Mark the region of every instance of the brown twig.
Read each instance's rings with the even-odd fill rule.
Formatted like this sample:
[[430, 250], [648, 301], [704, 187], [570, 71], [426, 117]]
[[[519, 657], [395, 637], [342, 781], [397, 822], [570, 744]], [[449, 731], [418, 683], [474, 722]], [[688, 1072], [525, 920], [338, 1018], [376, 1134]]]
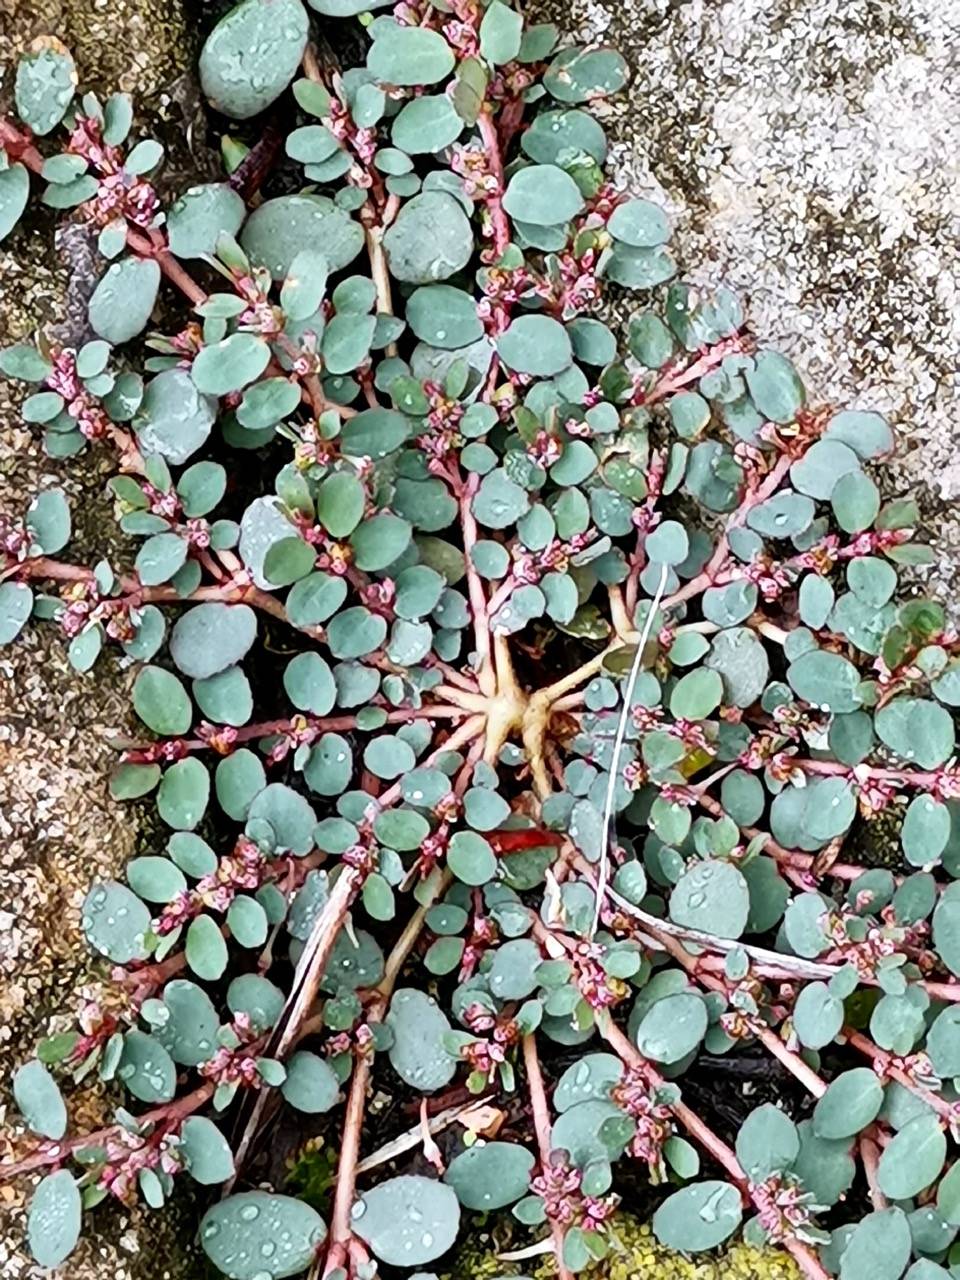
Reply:
[[[337, 1171], [336, 1191], [331, 1219], [328, 1251], [323, 1275], [328, 1276], [346, 1261], [353, 1237], [350, 1222], [354, 1199], [363, 1120], [373, 1055], [364, 1055], [356, 1059], [344, 1120]], [[386, 1013], [395, 984], [423, 928], [427, 912], [448, 886], [452, 878], [448, 873], [437, 878], [430, 894], [413, 915], [386, 960], [384, 974], [366, 1011], [366, 1020], [369, 1026], [381, 1022]]]
[[[341, 931], [352, 903], [362, 884], [362, 874], [353, 868], [344, 868], [313, 925], [297, 967], [292, 988], [268, 1044], [267, 1055], [281, 1059], [298, 1038], [301, 1027], [314, 1001], [331, 951]], [[251, 1114], [236, 1148], [235, 1167], [239, 1173], [246, 1159], [266, 1104], [267, 1092], [262, 1090], [258, 1095]]]

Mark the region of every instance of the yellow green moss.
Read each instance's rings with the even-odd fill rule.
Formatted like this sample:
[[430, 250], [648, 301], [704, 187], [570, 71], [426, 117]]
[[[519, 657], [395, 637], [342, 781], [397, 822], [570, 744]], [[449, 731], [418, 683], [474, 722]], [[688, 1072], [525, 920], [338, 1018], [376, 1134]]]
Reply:
[[[760, 1250], [738, 1242], [714, 1254], [688, 1257], [661, 1246], [655, 1239], [649, 1226], [624, 1215], [616, 1219], [611, 1230], [616, 1242], [608, 1258], [584, 1275], [596, 1280], [675, 1280], [800, 1280], [800, 1269], [789, 1255], [777, 1249]], [[503, 1263], [497, 1259], [497, 1250], [486, 1236], [472, 1238], [459, 1252], [452, 1270], [440, 1280], [504, 1280], [508, 1277], [526, 1275], [532, 1280], [555, 1280], [556, 1270], [552, 1262], [541, 1259], [523, 1265]]]

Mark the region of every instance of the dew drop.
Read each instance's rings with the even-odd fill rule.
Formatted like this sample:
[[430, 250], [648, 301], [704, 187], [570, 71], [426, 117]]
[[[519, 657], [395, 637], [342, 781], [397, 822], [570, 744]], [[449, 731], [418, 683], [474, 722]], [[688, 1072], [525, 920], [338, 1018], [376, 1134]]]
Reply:
[[362, 1217], [366, 1210], [366, 1203], [362, 1200], [358, 1200], [353, 1204], [351, 1211], [351, 1219], [356, 1220]]
[[433, 1245], [434, 1238], [431, 1233], [425, 1232], [421, 1238], [421, 1243], [426, 1249]]
[[258, 1205], [250, 1204], [243, 1207], [240, 1211], [240, 1217], [245, 1221], [253, 1221], [258, 1217], [260, 1211]]

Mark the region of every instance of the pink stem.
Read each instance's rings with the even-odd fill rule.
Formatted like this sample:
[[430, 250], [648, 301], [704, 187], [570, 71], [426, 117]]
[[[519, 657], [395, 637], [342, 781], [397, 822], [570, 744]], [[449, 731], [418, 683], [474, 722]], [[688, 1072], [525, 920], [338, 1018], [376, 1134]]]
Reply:
[[[480, 740], [482, 751], [482, 737], [485, 725], [485, 717], [479, 714], [472, 717], [456, 730], [423, 761], [421, 767], [429, 766], [442, 754], [459, 750], [468, 743], [472, 742], [476, 745], [476, 740]], [[402, 781], [393, 784], [369, 806], [368, 812], [374, 815], [397, 800], [402, 792]]]
[[844, 1027], [843, 1034], [848, 1043], [869, 1058], [882, 1075], [886, 1075], [900, 1084], [911, 1093], [925, 1102], [951, 1125], [956, 1119], [952, 1105], [939, 1095], [918, 1084], [902, 1069], [891, 1064], [892, 1055], [881, 1049], [862, 1033]]
[[[788, 1048], [774, 1031], [756, 1019], [751, 1022], [751, 1032], [778, 1061], [817, 1099], [827, 1091], [827, 1084], [799, 1055]], [[697, 958], [690, 955], [678, 940], [648, 924], [647, 929], [676, 960], [693, 979], [710, 990], [726, 996], [727, 987], [724, 981], [700, 970]]]
[[852, 767], [837, 761], [807, 759], [791, 757], [790, 765], [812, 774], [847, 777], [856, 784], [868, 779], [933, 790], [942, 782], [944, 770], [928, 771], [869, 766], [864, 764]]
[[[523, 1056], [534, 1121], [534, 1127], [537, 1140], [540, 1165], [543, 1170], [549, 1169], [552, 1148], [550, 1115], [534, 1034], [526, 1034], [522, 1041]], [[573, 1280], [573, 1276], [563, 1262], [564, 1230], [559, 1222], [551, 1220], [550, 1225], [559, 1280]]]
[[442, 661], [434, 655], [429, 655], [424, 661], [424, 665], [431, 667], [441, 672], [448, 683], [456, 686], [466, 692], [477, 694], [479, 690], [476, 680], [459, 672], [448, 664]]
[[[38, 1151], [20, 1161], [8, 1164], [0, 1164], [0, 1178], [6, 1180], [23, 1173], [54, 1164], [59, 1164], [74, 1151], [82, 1148], [100, 1146], [125, 1130], [120, 1124], [105, 1127], [69, 1140], [44, 1145], [46, 1149]], [[215, 1084], [207, 1083], [180, 1099], [163, 1105], [145, 1113], [137, 1119], [141, 1126], [162, 1122], [168, 1127], [181, 1121], [198, 1110], [213, 1096]]]
[[493, 246], [496, 259], [500, 258], [510, 241], [510, 227], [508, 218], [502, 204], [502, 195], [504, 187], [504, 175], [500, 141], [489, 107], [485, 105], [481, 110], [477, 123], [491, 173], [496, 181], [496, 189], [487, 199], [493, 232]]
[[[741, 828], [742, 834], [750, 840], [762, 836], [764, 840], [763, 851], [785, 866], [809, 875], [816, 856], [787, 849], [774, 840], [769, 834], [752, 827], [745, 826]], [[846, 880], [854, 880], [863, 873], [863, 868], [850, 864], [835, 863], [828, 872], [831, 876]], [[697, 801], [700, 806], [717, 818], [723, 814], [722, 806], [708, 795], [698, 793]]]
[[879, 1184], [878, 1170], [880, 1153], [877, 1145], [872, 1138], [864, 1134], [859, 1138], [859, 1148], [868, 1185], [871, 1202], [875, 1211], [882, 1211], [888, 1207], [888, 1202]]
[[[394, 724], [407, 722], [413, 719], [456, 719], [465, 717], [470, 713], [461, 707], [439, 705], [386, 712], [386, 722]], [[294, 720], [283, 718], [244, 726], [236, 729], [230, 746], [266, 737], [289, 733], [294, 727]], [[308, 728], [318, 733], [351, 731], [357, 728], [357, 717], [352, 715], [321, 718], [303, 716]], [[163, 739], [164, 745], [175, 743], [188, 751], [200, 751], [214, 748], [209, 740], [202, 738]], [[123, 742], [119, 744], [126, 753], [148, 752], [157, 746], [157, 742]]]
[[665, 612], [678, 604], [702, 594], [706, 589], [727, 580], [722, 575], [729, 553], [729, 532], [743, 525], [750, 510], [764, 501], [776, 491], [789, 471], [792, 461], [788, 454], [782, 454], [758, 488], [745, 494], [737, 511], [732, 515], [711, 559], [703, 571], [662, 602], [661, 608]]
[[681, 368], [675, 366], [660, 376], [649, 391], [639, 391], [634, 403], [646, 405], [663, 399], [674, 392], [698, 380], [711, 370], [719, 366], [728, 355], [744, 350], [745, 340], [739, 335], [733, 335], [716, 344], [701, 355], [692, 363]]

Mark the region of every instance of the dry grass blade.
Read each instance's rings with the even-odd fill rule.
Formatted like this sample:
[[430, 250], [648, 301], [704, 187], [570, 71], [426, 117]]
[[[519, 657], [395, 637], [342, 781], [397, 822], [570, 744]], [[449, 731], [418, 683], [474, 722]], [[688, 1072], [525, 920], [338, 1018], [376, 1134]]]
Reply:
[[632, 665], [623, 691], [623, 704], [616, 730], [603, 811], [595, 911], [590, 934], [592, 939], [599, 927], [602, 907], [609, 879], [611, 829], [613, 822], [613, 810], [619, 763], [628, 724], [633, 695], [643, 659], [643, 654], [651, 633], [654, 619], [665, 591], [669, 567], [662, 565], [658, 586], [649, 607]]

